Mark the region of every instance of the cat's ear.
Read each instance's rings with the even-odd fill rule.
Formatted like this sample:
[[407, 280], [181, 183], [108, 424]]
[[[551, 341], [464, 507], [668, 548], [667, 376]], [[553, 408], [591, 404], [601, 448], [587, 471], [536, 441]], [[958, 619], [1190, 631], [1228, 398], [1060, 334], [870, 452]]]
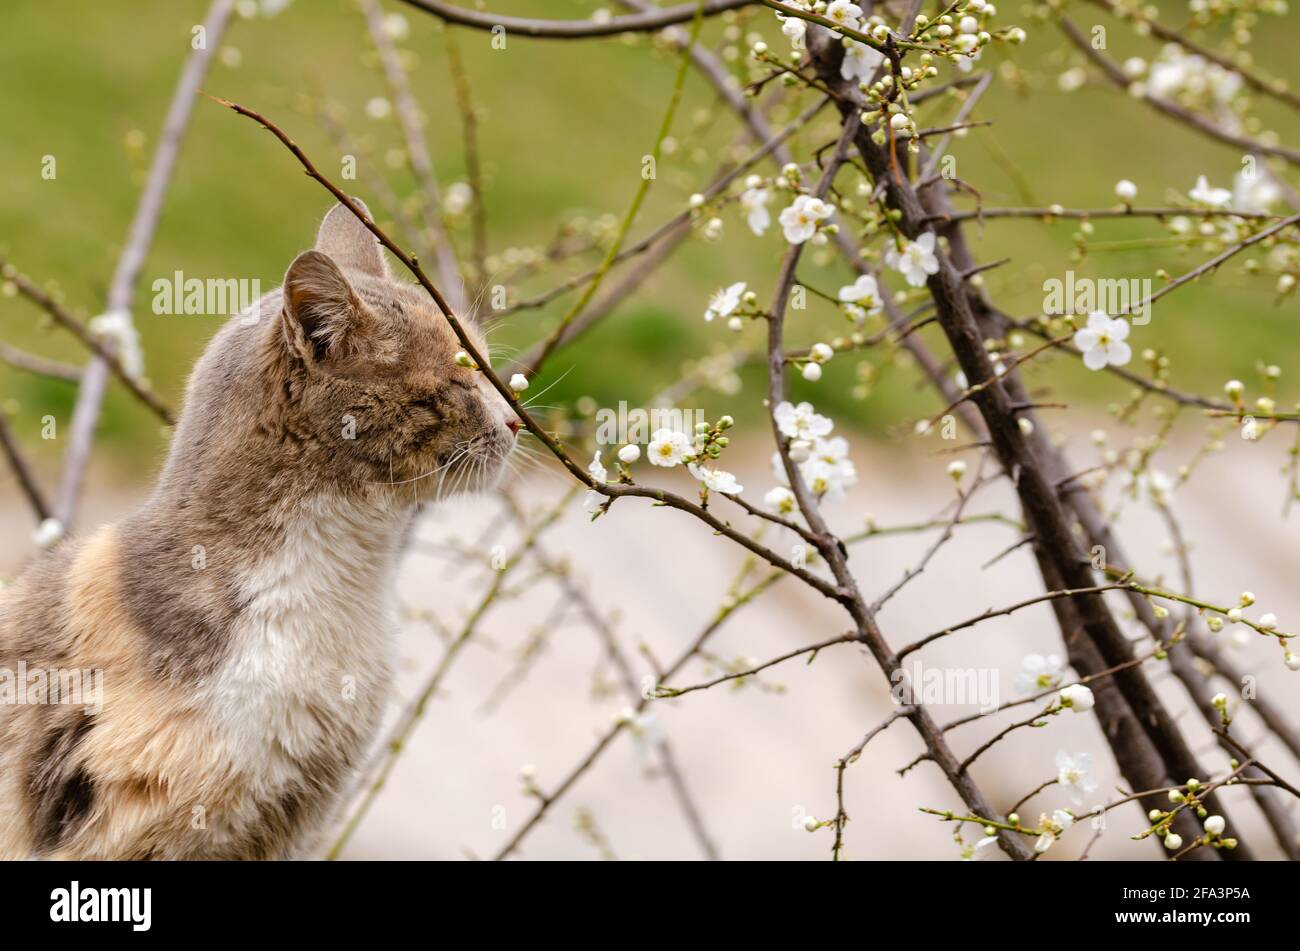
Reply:
[[[382, 247], [374, 236], [348, 208], [341, 204], [336, 204], [326, 215], [318, 232], [315, 249], [327, 255], [343, 268], [352, 268], [376, 277], [388, 279], [390, 275]], [[368, 217], [370, 211], [360, 199], [352, 199]]]
[[331, 257], [316, 249], [299, 254], [288, 268], [283, 285], [285, 331], [291, 345], [305, 357], [319, 363], [330, 357], [345, 357], [361, 349], [371, 318], [340, 268]]

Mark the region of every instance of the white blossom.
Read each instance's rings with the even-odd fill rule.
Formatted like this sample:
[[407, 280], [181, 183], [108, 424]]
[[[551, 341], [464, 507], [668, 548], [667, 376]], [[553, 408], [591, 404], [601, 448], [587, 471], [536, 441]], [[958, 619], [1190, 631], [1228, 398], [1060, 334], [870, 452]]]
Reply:
[[739, 484], [735, 476], [731, 473], [690, 462], [687, 467], [692, 476], [703, 483], [708, 489], [727, 495], [737, 495], [743, 492], [743, 486]]
[[828, 501], [838, 501], [844, 498], [846, 488], [852, 483], [845, 476], [844, 470], [840, 467], [830, 465], [818, 458], [811, 458], [800, 465], [800, 476], [811, 492], [819, 498]]
[[1232, 200], [1233, 194], [1226, 189], [1210, 187], [1206, 176], [1202, 175], [1197, 178], [1196, 186], [1188, 193], [1190, 198], [1196, 203], [1213, 208], [1226, 208]]
[[638, 461], [641, 455], [641, 450], [639, 446], [635, 444], [629, 444], [622, 447], [618, 452], [618, 458], [624, 463], [629, 465]]
[[125, 310], [118, 309], [106, 312], [93, 318], [88, 325], [90, 332], [106, 344], [117, 356], [128, 376], [139, 377], [143, 372], [143, 354], [140, 343], [140, 338], [129, 313]]
[[1137, 197], [1137, 186], [1130, 180], [1124, 179], [1117, 182], [1115, 188], [1115, 194], [1123, 201], [1130, 202]]
[[909, 285], [919, 288], [925, 284], [927, 276], [938, 272], [939, 265], [935, 250], [936, 240], [933, 232], [926, 232], [915, 241], [907, 242], [901, 252], [892, 247], [886, 253], [886, 264], [903, 275]]
[[1172, 479], [1162, 471], [1154, 469], [1149, 469], [1137, 475], [1132, 484], [1131, 488], [1134, 494], [1147, 498], [1154, 504], [1168, 507], [1172, 502], [1175, 485]]
[[1182, 96], [1199, 105], [1209, 99], [1221, 104], [1229, 103], [1241, 90], [1243, 83], [1240, 74], [1207, 61], [1199, 55], [1185, 53], [1174, 44], [1168, 44], [1158, 59], [1150, 65], [1146, 89], [1157, 98], [1169, 99]]
[[990, 835], [982, 838], [962, 856], [964, 860], [971, 861], [977, 860], [993, 846], [999, 841], [997, 835]]
[[1238, 172], [1234, 179], [1231, 206], [1234, 210], [1250, 214], [1264, 214], [1282, 198], [1281, 191], [1275, 182], [1259, 173], [1248, 174], [1243, 170]]
[[1130, 57], [1124, 61], [1122, 68], [1125, 75], [1132, 79], [1139, 78], [1145, 74], [1147, 69], [1147, 64], [1145, 60], [1140, 57]]
[[468, 208], [473, 200], [474, 194], [472, 187], [467, 183], [458, 181], [451, 184], [444, 193], [442, 204], [445, 211], [450, 215], [455, 216], [464, 213]]
[[1046, 852], [1055, 842], [1060, 835], [1073, 824], [1074, 818], [1071, 814], [1063, 810], [1055, 810], [1050, 818], [1045, 814], [1040, 815], [1039, 824], [1043, 831], [1035, 842], [1034, 851], [1040, 854]]
[[746, 282], [737, 282], [715, 292], [710, 298], [704, 316], [705, 321], [710, 322], [716, 317], [729, 317], [739, 306], [747, 286]]
[[783, 34], [790, 38], [794, 49], [803, 49], [807, 27], [807, 21], [799, 17], [790, 16], [781, 18]]
[[1061, 690], [1058, 696], [1061, 705], [1071, 708], [1076, 713], [1086, 713], [1093, 709], [1096, 701], [1092, 692], [1087, 686], [1080, 684], [1074, 684]]
[[817, 459], [829, 465], [845, 468], [848, 475], [852, 472], [852, 464], [849, 458], [849, 448], [848, 441], [842, 437], [835, 437], [828, 439], [817, 439], [814, 444], [809, 458]]
[[848, 39], [845, 43], [845, 52], [841, 65], [841, 75], [844, 80], [869, 81], [884, 58], [883, 54], [866, 44]]
[[[597, 450], [592, 461], [587, 468], [588, 473], [595, 483], [603, 484], [608, 481], [607, 471], [601, 460], [601, 451]], [[600, 492], [590, 488], [584, 495], [583, 504], [584, 511], [594, 515], [605, 502], [605, 496]]]
[[800, 244], [814, 236], [819, 222], [828, 218], [834, 213], [834, 207], [822, 200], [810, 195], [798, 195], [791, 204], [779, 214], [779, 222], [782, 226], [785, 239], [792, 244]]
[[842, 436], [829, 439], [819, 439], [815, 441], [808, 459], [800, 465], [801, 476], [812, 491], [829, 501], [837, 501], [843, 498], [846, 490], [857, 484], [856, 468], [849, 456], [848, 442]]
[[685, 462], [693, 457], [693, 449], [691, 439], [686, 435], [673, 429], [663, 428], [653, 433], [647, 452], [647, 458], [654, 465], [671, 468]]
[[1212, 815], [1205, 819], [1204, 823], [1204, 827], [1207, 833], [1216, 836], [1221, 835], [1227, 826], [1225, 820], [1222, 816]]
[[1071, 92], [1075, 91], [1083, 86], [1087, 79], [1087, 75], [1086, 71], [1079, 67], [1073, 67], [1059, 74], [1057, 81], [1058, 88], [1065, 92]]
[[1075, 333], [1073, 343], [1082, 352], [1085, 366], [1092, 370], [1099, 370], [1108, 365], [1122, 366], [1131, 360], [1131, 349], [1125, 341], [1129, 334], [1129, 324], [1122, 318], [1111, 318], [1103, 312], [1097, 311], [1090, 315], [1086, 326]]
[[772, 216], [766, 207], [771, 194], [765, 189], [759, 188], [749, 188], [740, 195], [740, 204], [745, 213], [748, 226], [755, 235], [762, 236], [770, 225]]
[[1030, 654], [1023, 657], [1021, 669], [1015, 680], [1015, 689], [1021, 693], [1032, 693], [1058, 686], [1064, 679], [1065, 666], [1060, 656], [1054, 654], [1048, 655]]
[[1086, 751], [1071, 755], [1062, 750], [1056, 753], [1057, 778], [1058, 784], [1066, 790], [1076, 806], [1082, 806], [1086, 796], [1097, 788], [1097, 782], [1089, 776], [1090, 756]]
[[840, 301], [860, 308], [868, 314], [873, 315], [880, 312], [882, 305], [878, 285], [875, 277], [869, 274], [864, 274], [859, 276], [853, 284], [844, 286], [839, 289], [837, 296]]
[[409, 36], [410, 30], [409, 22], [406, 17], [399, 13], [394, 12], [384, 16], [383, 21], [384, 32], [392, 39], [398, 41], [404, 40]]
[[816, 413], [811, 403], [802, 402], [796, 406], [785, 400], [774, 409], [773, 416], [781, 433], [791, 439], [799, 439], [811, 442], [826, 436], [832, 431], [834, 424], [829, 418]]
[[833, 0], [826, 8], [824, 16], [839, 26], [861, 32], [862, 23], [861, 19], [863, 10], [849, 0]]
[[777, 486], [767, 492], [764, 498], [764, 505], [769, 509], [780, 514], [789, 514], [794, 511], [796, 503], [795, 496], [789, 488], [782, 486]]
[[[849, 457], [849, 444], [842, 436], [829, 439], [798, 439], [791, 442], [789, 454], [792, 461], [796, 463], [802, 480], [815, 495], [827, 501], [838, 501], [844, 498], [846, 490], [857, 484], [856, 468]], [[784, 462], [778, 451], [772, 455], [772, 469], [774, 477], [783, 486], [788, 485]]]

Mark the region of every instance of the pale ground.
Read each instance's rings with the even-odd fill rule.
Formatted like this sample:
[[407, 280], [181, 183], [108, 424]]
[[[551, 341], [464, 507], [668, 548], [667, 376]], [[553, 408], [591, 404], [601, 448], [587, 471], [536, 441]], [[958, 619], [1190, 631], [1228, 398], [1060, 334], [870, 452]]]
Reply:
[[[516, 664], [519, 650], [557, 601], [555, 585], [542, 583], [492, 609], [454, 668], [345, 857], [400, 859], [490, 857], [528, 816], [535, 803], [521, 792], [520, 766], [534, 763], [539, 786], [549, 791], [580, 761], [626, 700], [593, 686], [616, 684], [597, 637], [570, 613], [524, 680], [490, 716], [479, 707]], [[726, 859], [824, 859], [830, 854], [831, 830], [807, 833], [797, 826], [804, 813], [829, 818], [835, 809], [835, 761], [893, 709], [884, 678], [866, 654], [847, 644], [827, 650], [810, 666], [799, 659], [764, 674], [763, 683], [785, 692], [725, 685], [652, 706], [707, 824]], [[740, 559], [735, 545], [704, 530], [687, 515], [626, 499], [592, 525], [576, 506], [544, 539], [549, 551], [566, 555], [601, 607], [619, 612], [618, 632], [640, 675], [651, 670], [636, 648], [644, 642], [664, 664], [692, 640], [712, 614]], [[1190, 538], [1200, 597], [1226, 603], [1248, 588], [1286, 630], [1300, 622], [1298, 513], [1281, 520], [1283, 443], [1277, 438], [1211, 458], [1174, 504]], [[665, 778], [647, 775], [646, 743], [621, 736], [523, 844], [521, 858], [590, 859], [600, 853], [573, 828], [576, 808], [589, 809], [615, 855], [623, 859], [680, 859], [700, 856]], [[900, 779], [895, 773], [922, 749], [910, 725], [902, 721], [875, 739], [847, 774], [848, 858], [954, 858], [951, 828], [916, 807], [961, 807], [935, 767], [924, 763]], [[880, 623], [895, 646], [985, 610], [1013, 603], [1041, 591], [1030, 555], [1020, 550], [985, 571], [979, 566], [1016, 539], [1005, 524], [959, 527], [957, 538], [881, 612]], [[828, 512], [846, 534], [870, 511], [881, 526], [928, 519], [952, 496], [942, 457], [898, 458], [896, 450], [857, 441], [855, 457], [862, 481], [851, 497]], [[1100, 787], [1087, 804], [1103, 801], [1119, 782], [1091, 716], [1064, 714], [1042, 729], [1020, 731], [975, 766], [975, 778], [1002, 809], [1054, 774], [1056, 750], [1091, 751]], [[766, 659], [845, 630], [843, 613], [795, 581], [786, 579], [733, 617], [710, 643], [717, 656]], [[1023, 654], [1061, 652], [1050, 610], [1041, 604], [955, 635], [915, 655], [926, 664], [996, 669], [1002, 700], [1009, 699]], [[478, 597], [490, 569], [422, 549], [405, 564], [400, 585], [405, 602], [430, 610], [455, 630]], [[888, 588], [934, 539], [934, 534], [868, 541], [854, 549], [852, 563], [869, 598]], [[1260, 689], [1300, 720], [1299, 675], [1286, 671], [1275, 643], [1258, 636], [1234, 655], [1260, 678]], [[410, 621], [400, 636], [400, 700], [391, 707], [392, 719], [435, 664], [443, 647], [427, 623]], [[1173, 560], [1159, 550], [1167, 535], [1154, 515], [1129, 507], [1119, 524], [1132, 556], [1176, 585]], [[499, 506], [480, 498], [430, 514], [418, 531], [422, 541], [474, 540]], [[1159, 845], [1127, 840], [1142, 818], [1133, 805], [1115, 811], [1094, 857], [1153, 858]], [[1170, 676], [1161, 673], [1160, 690], [1183, 718], [1208, 769], [1225, 763]], [[9, 503], [0, 512], [6, 543], [0, 570], [10, 571], [30, 552], [25, 512]], [[1259, 814], [1244, 789], [1229, 794], [1234, 816], [1261, 854], [1267, 854]], [[1009, 712], [950, 734], [956, 753], [963, 756], [1013, 716]], [[755, 454], [750, 465], [734, 464], [754, 500], [772, 484], [765, 459]], [[519, 496], [539, 507], [563, 488], [556, 477], [537, 477], [519, 486]], [[101, 493], [91, 500], [86, 523], [112, 516], [131, 504], [127, 496]], [[1070, 804], [1065, 792], [1050, 787], [1021, 812], [1029, 817]], [[1048, 857], [1076, 857], [1092, 832], [1083, 827], [1070, 832]], [[1008, 502], [1005, 485], [981, 491], [967, 512], [988, 512]], [[1299, 771], [1282, 749], [1264, 744], [1257, 752], [1293, 781]], [[1162, 454], [1159, 465], [1171, 472], [1196, 450], [1190, 443]], [[696, 661], [677, 684], [696, 684], [716, 675]], [[1071, 454], [1080, 467], [1096, 462], [1084, 439], [1075, 439]], [[934, 710], [941, 722], [972, 709], [950, 704]], [[1238, 722], [1247, 741], [1258, 734], [1248, 714]], [[718, 513], [740, 514], [720, 499]]]

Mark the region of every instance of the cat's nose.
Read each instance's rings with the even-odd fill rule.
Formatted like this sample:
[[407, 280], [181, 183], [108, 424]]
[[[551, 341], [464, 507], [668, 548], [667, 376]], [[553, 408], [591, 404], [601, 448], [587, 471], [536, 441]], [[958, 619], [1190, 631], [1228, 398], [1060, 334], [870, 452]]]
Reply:
[[522, 421], [517, 417], [511, 417], [506, 424], [512, 433], [517, 435], [522, 426]]

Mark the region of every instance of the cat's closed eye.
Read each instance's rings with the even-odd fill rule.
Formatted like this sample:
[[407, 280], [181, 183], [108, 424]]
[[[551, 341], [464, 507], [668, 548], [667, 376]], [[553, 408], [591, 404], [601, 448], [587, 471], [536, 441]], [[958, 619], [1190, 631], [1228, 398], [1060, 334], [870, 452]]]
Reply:
[[438, 417], [442, 416], [445, 408], [443, 399], [438, 396], [431, 395], [416, 398], [409, 401], [407, 406], [414, 409], [424, 410]]

